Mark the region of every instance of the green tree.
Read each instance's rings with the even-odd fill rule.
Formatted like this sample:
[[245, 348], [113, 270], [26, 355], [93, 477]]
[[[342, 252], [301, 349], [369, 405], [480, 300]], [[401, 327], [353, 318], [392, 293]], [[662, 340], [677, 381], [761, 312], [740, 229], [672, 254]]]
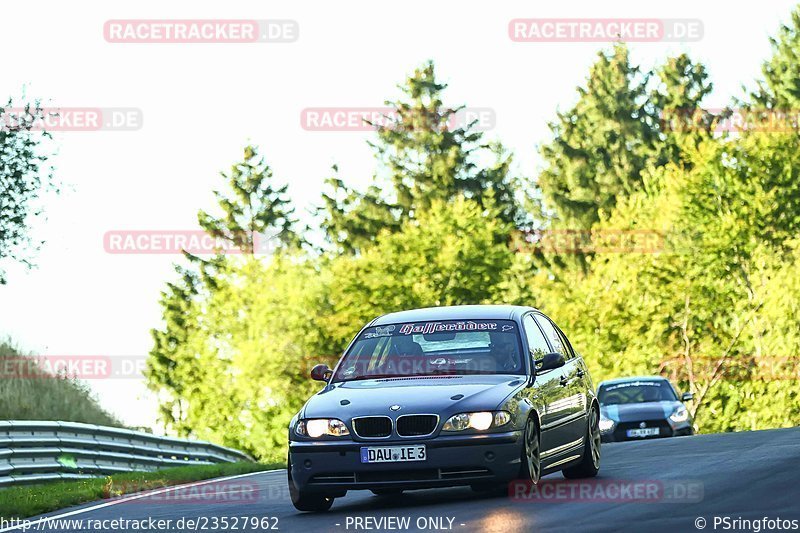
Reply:
[[692, 161], [691, 155], [700, 143], [710, 137], [716, 124], [720, 117], [702, 108], [702, 100], [713, 91], [713, 84], [708, 81], [708, 75], [704, 65], [692, 61], [688, 55], [682, 54], [668, 59], [655, 69], [652, 77], [655, 86], [650, 90], [648, 100], [653, 109], [653, 113], [660, 117], [659, 127], [661, 138], [655, 149], [659, 154], [658, 158], [651, 159], [653, 166], [663, 165], [669, 162], [684, 165], [690, 165]]
[[331, 336], [340, 340], [340, 345], [368, 320], [386, 312], [420, 307], [487, 303], [492, 302], [513, 256], [508, 243], [511, 224], [503, 221], [491, 204], [483, 207], [475, 201], [460, 196], [450, 202], [436, 201], [416, 219], [406, 221], [398, 232], [381, 232], [374, 244], [364, 249], [360, 255], [351, 257], [345, 255], [332, 260], [330, 267], [332, 277], [336, 282], [330, 295], [335, 319], [330, 326]]
[[[264, 262], [252, 257], [230, 263], [215, 276], [216, 289], [205, 292], [202, 282], [188, 306], [180, 296], [174, 304], [179, 318], [189, 321], [172, 331], [155, 332], [162, 353], [151, 353], [151, 381], [162, 393], [164, 411], [175, 420], [169, 425], [180, 432], [243, 449], [262, 459], [279, 460], [286, 452], [285, 429], [289, 421], [318, 386], [307, 377], [315, 362], [335, 363], [353, 334], [368, 320], [387, 311], [424, 306], [490, 302], [512, 256], [506, 243], [509, 226], [498, 219], [490, 206], [482, 207], [475, 201], [459, 197], [448, 203], [437, 201], [419, 219], [407, 220], [397, 232], [383, 232], [357, 256], [347, 255], [310, 257], [296, 250], [283, 252]], [[183, 286], [190, 286], [197, 281], [191, 278]]]
[[376, 124], [377, 139], [370, 143], [375, 152], [379, 166], [373, 183], [364, 194], [347, 188], [341, 180], [334, 178], [327, 183], [333, 192], [323, 195], [323, 227], [330, 241], [339, 249], [346, 252], [358, 251], [373, 240], [381, 229], [396, 230], [403, 221], [417, 217], [437, 201], [449, 201], [461, 195], [483, 205], [488, 196], [498, 215], [504, 222], [514, 222], [522, 216], [515, 197], [515, 183], [509, 174], [511, 157], [499, 143], [486, 141], [475, 120], [468, 123], [462, 107], [447, 107], [441, 98], [447, 86], [437, 79], [433, 63], [428, 63], [414, 71], [400, 88], [403, 97], [386, 103], [392, 111], [381, 124]]
[[[787, 331], [799, 305], [795, 293], [800, 283], [796, 262], [795, 217], [774, 202], [777, 197], [795, 198], [798, 180], [794, 179], [796, 150], [786, 150], [794, 135], [747, 135], [727, 138], [709, 138], [682, 155], [688, 164], [669, 163], [647, 177], [654, 189], [620, 198], [608, 217], [593, 226], [593, 235], [639, 230], [660, 235], [649, 249], [611, 250], [595, 253], [587, 259], [588, 269], [565, 268], [556, 276], [537, 274], [524, 277], [525, 256], [516, 256], [504, 293], [507, 300], [538, 305], [563, 325], [576, 348], [586, 356], [596, 380], [624, 375], [663, 374], [697, 397], [690, 407], [702, 432], [760, 428], [797, 423], [798, 417], [783, 410], [798, 402], [793, 380], [773, 378], [768, 370], [776, 359], [784, 361], [784, 377], [796, 366], [795, 335]], [[783, 399], [780, 408], [759, 400], [763, 395]], [[744, 413], [757, 408], [763, 410], [765, 420], [755, 420]]]
[[570, 110], [558, 114], [558, 120], [550, 124], [554, 139], [540, 148], [546, 166], [537, 178], [544, 202], [545, 218], [552, 211], [562, 227], [589, 228], [614, 208], [619, 198], [647, 189], [647, 170], [680, 161], [684, 142], [696, 138], [664, 129], [664, 114], [698, 109], [702, 99], [711, 89], [704, 66], [694, 63], [685, 55], [670, 58], [654, 72], [644, 72], [630, 62], [627, 46], [619, 42], [610, 52], [599, 52], [597, 61], [591, 68], [585, 87], [578, 88], [578, 101]]
[[362, 193], [348, 187], [338, 176], [338, 166], [333, 165], [334, 176], [327, 179], [325, 183], [330, 192], [322, 194], [324, 218], [321, 222], [321, 227], [330, 242], [346, 253], [353, 253], [372, 242], [376, 235], [384, 230], [395, 231], [400, 227], [401, 209], [388, 202], [379, 186], [372, 184]]
[[177, 281], [167, 283], [167, 287], [161, 294], [160, 302], [164, 324], [163, 329], [151, 329], [153, 344], [147, 363], [146, 377], [151, 388], [159, 392], [159, 418], [166, 426], [179, 430], [183, 429], [185, 405], [181, 402], [185, 392], [185, 383], [178, 374], [178, 366], [193, 332], [197, 326], [195, 308], [199, 294], [200, 278], [194, 271], [175, 265], [175, 269], [179, 277]]
[[[257, 147], [247, 146], [244, 150], [243, 161], [233, 165], [228, 173], [221, 173], [231, 194], [215, 191], [215, 196], [223, 216], [215, 217], [202, 210], [198, 213], [199, 224], [209, 235], [230, 242], [244, 253], [252, 255], [259, 252], [257, 248], [260, 244], [267, 245], [266, 241], [260, 243], [259, 239], [274, 239], [274, 244], [297, 244], [301, 241], [294, 228], [296, 221], [293, 217], [294, 209], [290, 207], [290, 202], [285, 196], [289, 185], [275, 186], [272, 171], [258, 151]], [[275, 231], [275, 235], [267, 234]]]
[[[44, 147], [46, 140], [50, 138], [49, 133], [38, 129], [37, 122], [42, 119], [45, 112], [38, 103], [27, 103], [20, 107], [10, 97], [5, 106], [0, 106], [0, 262], [8, 260], [31, 266], [31, 250], [38, 248], [38, 244], [32, 242], [28, 232], [29, 225], [32, 219], [41, 215], [42, 211], [37, 202], [43, 189], [57, 190], [52, 179], [52, 168], [46, 166], [49, 156]], [[0, 264], [0, 284], [6, 284], [6, 272]]]
[[780, 26], [777, 37], [771, 37], [772, 55], [762, 66], [763, 79], [757, 81], [757, 88], [750, 96], [755, 107], [766, 109], [773, 109], [796, 110], [800, 104], [800, 6], [791, 13], [790, 23]]
[[[266, 251], [278, 253], [300, 242], [294, 230], [293, 210], [285, 198], [286, 186], [276, 186], [271, 171], [253, 146], [245, 148], [244, 161], [233, 166], [229, 174], [222, 174], [232, 192], [230, 196], [218, 191], [214, 192], [223, 215], [218, 218], [201, 210], [198, 215], [199, 224], [212, 236], [227, 242], [226, 248], [239, 249], [244, 257], [220, 254], [208, 259], [185, 253], [189, 266], [176, 266], [177, 280], [168, 284], [160, 299], [163, 318], [163, 326], [152, 330], [153, 345], [148, 362], [148, 386], [159, 394], [161, 418], [167, 426], [182, 434], [192, 433], [199, 427], [195, 415], [206, 401], [214, 401], [209, 391], [219, 384], [228, 360], [219, 356], [219, 342], [209, 337], [217, 332], [217, 323], [221, 318], [211, 319], [212, 315], [229, 307], [215, 308], [220, 294], [228, 294], [232, 291], [231, 284], [241, 283], [241, 273], [253, 270], [246, 265], [260, 262], [253, 254]], [[252, 293], [240, 303], [240, 313], [247, 313], [256, 289], [251, 287]], [[259, 236], [265, 236], [270, 240], [259, 242]], [[259, 249], [266, 244], [267, 250]]]
[[[456, 135], [431, 64], [411, 75], [402, 101], [393, 103], [395, 123], [381, 126], [374, 144], [379, 161], [375, 179], [363, 193], [349, 188], [334, 169], [324, 201], [322, 227], [334, 247], [323, 254], [284, 245], [269, 261], [249, 255], [196, 262], [198, 270], [186, 271], [162, 295], [166, 326], [155, 332], [150, 384], [161, 393], [164, 416], [179, 431], [244, 449], [265, 460], [286, 455], [285, 425], [317, 385], [306, 378], [313, 363], [334, 361], [360, 326], [378, 314], [415, 307], [504, 302], [538, 306], [562, 325], [598, 380], [632, 374], [662, 374], [696, 395], [690, 407], [701, 432], [726, 431], [800, 424], [800, 392], [797, 388], [800, 298], [800, 159], [800, 137], [796, 133], [711, 135], [716, 116], [700, 108], [711, 89], [704, 67], [684, 55], [669, 58], [649, 73], [631, 66], [624, 44], [607, 53], [601, 53], [574, 109], [559, 115], [554, 140], [542, 149], [547, 166], [539, 180], [544, 208], [532, 213], [546, 229], [585, 228], [595, 244], [608, 235], [644, 234], [646, 242], [630, 249], [618, 245], [575, 255], [575, 249], [512, 250], [508, 243], [520, 220], [508, 171], [509, 157], [472, 135], [469, 126]], [[249, 231], [246, 194], [235, 194], [222, 209], [237, 216], [200, 218], [220, 238]], [[266, 214], [261, 232], [292, 218], [284, 203], [261, 200], [254, 205], [269, 206], [284, 215]], [[678, 110], [698, 111], [688, 131], [667, 127], [666, 112]]]
[[642, 188], [641, 173], [652, 154], [657, 135], [653, 128], [653, 117], [646, 105], [646, 81], [642, 79], [640, 69], [630, 64], [628, 49], [624, 44], [617, 44], [610, 53], [599, 53], [597, 62], [591, 67], [586, 87], [578, 88], [579, 98], [575, 106], [563, 113], [558, 113], [558, 120], [550, 125], [554, 139], [542, 147], [541, 152], [546, 166], [537, 179], [547, 206], [554, 209], [558, 217], [567, 225], [587, 228], [599, 220], [601, 212], [608, 212], [615, 206], [618, 195], [630, 194]]

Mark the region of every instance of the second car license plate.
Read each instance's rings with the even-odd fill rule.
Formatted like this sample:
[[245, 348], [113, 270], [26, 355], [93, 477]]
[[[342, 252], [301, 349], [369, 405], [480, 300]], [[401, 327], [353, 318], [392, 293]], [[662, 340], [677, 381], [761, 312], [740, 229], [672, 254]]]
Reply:
[[660, 428], [657, 427], [653, 428], [647, 428], [633, 429], [627, 430], [627, 437], [638, 437], [657, 436], [660, 432]]
[[408, 445], [404, 446], [361, 447], [361, 463], [374, 463], [405, 462], [422, 461], [426, 460], [426, 449], [425, 445]]

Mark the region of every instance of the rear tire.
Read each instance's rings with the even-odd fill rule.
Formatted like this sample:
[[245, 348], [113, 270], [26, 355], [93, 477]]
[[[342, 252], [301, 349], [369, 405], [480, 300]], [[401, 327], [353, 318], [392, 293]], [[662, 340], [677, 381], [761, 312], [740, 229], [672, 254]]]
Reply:
[[587, 424], [586, 441], [583, 456], [581, 462], [574, 466], [565, 469], [561, 472], [565, 478], [570, 479], [591, 478], [596, 476], [600, 467], [601, 436], [599, 428], [599, 418], [597, 410], [593, 407], [591, 410]]

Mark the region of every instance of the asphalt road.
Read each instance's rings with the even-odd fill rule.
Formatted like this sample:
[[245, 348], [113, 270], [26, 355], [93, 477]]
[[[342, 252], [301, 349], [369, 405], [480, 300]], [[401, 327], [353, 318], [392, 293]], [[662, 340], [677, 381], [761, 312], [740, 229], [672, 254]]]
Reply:
[[[186, 519], [198, 519], [196, 529], [221, 530], [224, 524], [213, 520], [228, 517], [230, 527], [239, 516], [238, 530], [257, 521], [261, 531], [274, 526], [283, 532], [408, 531], [423, 530], [468, 532], [499, 531], [697, 531], [696, 520], [702, 516], [707, 531], [725, 531], [723, 522], [714, 527], [714, 517], [729, 517], [729, 531], [735, 530], [733, 519], [775, 519], [800, 521], [800, 428], [724, 434], [603, 445], [601, 471], [596, 481], [585, 483], [564, 481], [560, 474], [548, 476], [537, 493], [521, 492], [518, 500], [505, 495], [481, 495], [464, 488], [412, 491], [396, 497], [380, 497], [366, 491], [350, 492], [345, 498], [337, 499], [331, 511], [321, 514], [296, 513], [287, 496], [285, 471], [269, 472], [165, 493], [73, 514], [64, 520], [173, 519], [172, 531], [177, 531], [174, 521], [184, 518], [183, 530], [196, 528]], [[97, 506], [98, 502], [47, 515], [52, 517]], [[76, 526], [56, 528], [51, 525], [39, 530], [77, 531]], [[766, 530], [762, 522], [744, 530]], [[119, 530], [133, 530], [120, 524]], [[792, 525], [783, 522], [783, 530]]]

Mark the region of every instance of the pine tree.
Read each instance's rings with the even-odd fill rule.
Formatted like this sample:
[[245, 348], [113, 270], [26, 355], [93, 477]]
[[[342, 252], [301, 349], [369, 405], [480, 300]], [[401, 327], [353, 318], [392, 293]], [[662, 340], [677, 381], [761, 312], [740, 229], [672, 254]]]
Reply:
[[558, 120], [550, 125], [554, 138], [540, 149], [546, 165], [538, 179], [544, 202], [545, 217], [554, 212], [558, 224], [578, 229], [590, 227], [612, 211], [619, 199], [645, 189], [643, 173], [649, 167], [659, 167], [671, 162], [681, 163], [681, 145], [688, 140], [698, 143], [693, 130], [691, 134], [677, 133], [664, 127], [664, 113], [699, 109], [701, 100], [711, 89], [704, 66], [694, 63], [685, 55], [672, 58], [654, 72], [642, 72], [640, 68], [631, 64], [627, 46], [619, 42], [609, 53], [600, 52], [596, 63], [591, 67], [586, 86], [578, 88], [579, 100], [570, 110], [558, 114]]
[[751, 94], [751, 98], [756, 108], [771, 109], [796, 110], [800, 105], [800, 6], [792, 12], [790, 25], [781, 25], [777, 37], [771, 37], [772, 55], [762, 66], [763, 80], [758, 81], [758, 87], [755, 92]]
[[[203, 356], [215, 360], [217, 356], [208, 346], [196, 345], [203, 336], [202, 329], [209, 319], [209, 302], [213, 302], [217, 294], [230, 289], [229, 280], [239, 272], [228, 256], [220, 253], [209, 259], [183, 252], [189, 267], [176, 265], [178, 280], [168, 284], [160, 299], [163, 319], [162, 327], [151, 330], [154, 343], [148, 361], [148, 386], [159, 394], [161, 404], [160, 415], [165, 424], [184, 434], [191, 430], [191, 424], [185, 421], [188, 398], [196, 397], [193, 390], [209, 386], [204, 373], [208, 371], [197, 358]], [[272, 172], [255, 146], [246, 146], [243, 161], [233, 165], [228, 173], [221, 174], [231, 192], [214, 191], [223, 215], [215, 217], [202, 210], [197, 214], [200, 225], [211, 236], [226, 241], [229, 246], [251, 256], [264, 251], [261, 246], [284, 248], [299, 245], [300, 239], [294, 229], [293, 208], [285, 197], [287, 186], [274, 186]], [[247, 300], [241, 302], [235, 313], [246, 313], [251, 302]]]
[[[247, 146], [244, 150], [244, 157], [242, 161], [233, 165], [228, 173], [221, 174], [232, 194], [228, 195], [219, 191], [213, 192], [223, 213], [222, 217], [215, 217], [202, 210], [198, 213], [199, 224], [209, 235], [229, 242], [244, 253], [251, 255], [258, 252], [257, 246], [298, 244], [301, 240], [294, 228], [296, 222], [293, 217], [294, 209], [290, 207], [290, 202], [285, 196], [289, 185], [277, 186], [273, 184], [273, 174], [271, 169], [259, 154], [257, 147]], [[273, 244], [259, 239], [275, 240]]]
[[441, 99], [447, 85], [437, 80], [434, 65], [430, 62], [415, 70], [401, 87], [402, 98], [385, 103], [392, 111], [381, 124], [375, 124], [378, 139], [369, 143], [375, 152], [379, 165], [373, 184], [363, 194], [348, 188], [338, 177], [327, 181], [332, 193], [323, 195], [322, 224], [330, 241], [344, 252], [356, 252], [375, 239], [380, 230], [396, 231], [404, 221], [415, 218], [437, 201], [450, 201], [461, 195], [484, 206], [489, 196], [503, 222], [517, 221], [521, 214], [515, 198], [515, 184], [509, 175], [510, 156], [499, 143], [487, 142], [474, 121], [466, 123], [461, 108], [447, 107]]

